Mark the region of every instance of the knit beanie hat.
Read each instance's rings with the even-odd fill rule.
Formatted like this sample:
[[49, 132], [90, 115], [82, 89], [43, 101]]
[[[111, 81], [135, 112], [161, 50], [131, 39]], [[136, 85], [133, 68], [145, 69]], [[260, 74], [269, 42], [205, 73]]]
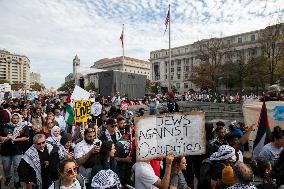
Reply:
[[233, 168], [230, 166], [225, 166], [223, 170], [222, 171], [222, 182], [226, 185], [232, 185], [236, 183], [235, 181]]
[[60, 140], [60, 144], [62, 145], [65, 145], [68, 141], [72, 141], [72, 135], [70, 133], [66, 133], [68, 134], [63, 135]]
[[170, 90], [170, 91], [167, 92], [167, 94], [170, 98], [174, 98], [175, 97], [174, 92]]

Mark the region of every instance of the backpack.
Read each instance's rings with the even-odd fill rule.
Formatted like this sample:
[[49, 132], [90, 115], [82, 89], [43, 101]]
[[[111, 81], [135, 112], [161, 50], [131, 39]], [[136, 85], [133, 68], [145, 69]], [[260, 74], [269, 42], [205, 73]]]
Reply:
[[211, 181], [211, 173], [212, 163], [208, 157], [207, 159], [203, 160], [201, 164], [200, 171], [200, 183], [203, 184], [210, 183]]
[[[85, 187], [84, 184], [84, 178], [80, 175], [78, 174], [76, 177], [76, 178], [79, 182], [82, 189]], [[60, 178], [58, 181], [57, 179], [54, 183], [54, 189], [60, 189]]]

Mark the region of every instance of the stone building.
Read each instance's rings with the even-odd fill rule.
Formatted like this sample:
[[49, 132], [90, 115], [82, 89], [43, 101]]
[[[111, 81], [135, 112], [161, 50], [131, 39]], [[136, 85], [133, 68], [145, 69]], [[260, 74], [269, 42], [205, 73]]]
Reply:
[[148, 80], [149, 78], [150, 80], [150, 62], [137, 59], [129, 57], [123, 56], [125, 57], [122, 56], [118, 57], [117, 57], [109, 59], [110, 58], [105, 58], [95, 62], [93, 66], [90, 67], [93, 68], [109, 70], [116, 70], [124, 72], [136, 73], [137, 74], [146, 75]]
[[6, 50], [0, 50], [0, 80], [6, 80], [12, 84], [15, 83], [23, 83], [28, 89], [30, 85], [30, 61], [27, 56], [22, 55], [14, 54]]
[[36, 83], [41, 84], [41, 75], [39, 73], [31, 72], [30, 75], [30, 85], [34, 85]]
[[[222, 38], [215, 38], [202, 40], [195, 43], [177, 47], [171, 48], [171, 65], [168, 64], [169, 60], [169, 49], [163, 49], [157, 50], [150, 52], [151, 72], [151, 80], [158, 83], [158, 86], [163, 87], [169, 87], [169, 83], [171, 86], [171, 88], [176, 88], [179, 92], [183, 92], [187, 91], [191, 89], [198, 90], [198, 89], [189, 79], [192, 73], [192, 68], [197, 65], [201, 62], [200, 57], [200, 51], [199, 45], [217, 39], [222, 41], [224, 45], [224, 51], [233, 52], [233, 53], [228, 53], [222, 57], [222, 63], [238, 61], [239, 57], [234, 53], [243, 51], [243, 57], [246, 62], [252, 57], [256, 57], [261, 55], [261, 45], [259, 40], [261, 33], [267, 29], [258, 30], [235, 35]], [[279, 24], [282, 28], [278, 31], [284, 35], [284, 29], [283, 24]], [[170, 74], [168, 73], [170, 68]]]

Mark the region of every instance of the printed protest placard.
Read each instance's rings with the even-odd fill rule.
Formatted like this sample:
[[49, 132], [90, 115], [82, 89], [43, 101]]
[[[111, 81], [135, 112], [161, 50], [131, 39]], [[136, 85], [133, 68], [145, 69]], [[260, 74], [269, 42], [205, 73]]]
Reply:
[[137, 160], [149, 160], [158, 157], [164, 157], [171, 152], [178, 156], [181, 155], [195, 155], [204, 154], [206, 149], [205, 124], [205, 117], [204, 112], [179, 112], [181, 113], [165, 114], [149, 116], [144, 116], [139, 118], [135, 118], [135, 136], [137, 148]]
[[75, 121], [78, 122], [87, 122], [88, 118], [90, 117], [91, 107], [91, 101], [89, 100], [82, 100], [78, 101], [75, 101]]

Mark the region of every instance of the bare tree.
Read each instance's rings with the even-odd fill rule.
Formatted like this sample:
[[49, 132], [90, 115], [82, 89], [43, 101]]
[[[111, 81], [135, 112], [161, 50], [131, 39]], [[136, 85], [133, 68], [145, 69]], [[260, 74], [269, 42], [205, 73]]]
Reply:
[[198, 71], [191, 75], [190, 80], [197, 85], [203, 84], [204, 85], [209, 87], [216, 91], [218, 87], [219, 79], [223, 74], [221, 70], [222, 61], [226, 51], [226, 47], [223, 40], [218, 38], [211, 38], [213, 39], [199, 41], [194, 44], [198, 55], [197, 58], [202, 62], [194, 68], [193, 67], [193, 72], [194, 70]]
[[281, 73], [278, 73], [279, 69], [278, 68], [282, 66], [281, 63], [283, 64], [284, 54], [284, 32], [284, 23], [280, 23], [275, 25], [269, 26], [260, 32], [259, 42], [261, 43], [262, 50], [262, 54], [266, 59], [266, 63], [269, 64], [269, 74], [270, 76], [269, 81], [271, 85], [274, 84], [277, 79]]

